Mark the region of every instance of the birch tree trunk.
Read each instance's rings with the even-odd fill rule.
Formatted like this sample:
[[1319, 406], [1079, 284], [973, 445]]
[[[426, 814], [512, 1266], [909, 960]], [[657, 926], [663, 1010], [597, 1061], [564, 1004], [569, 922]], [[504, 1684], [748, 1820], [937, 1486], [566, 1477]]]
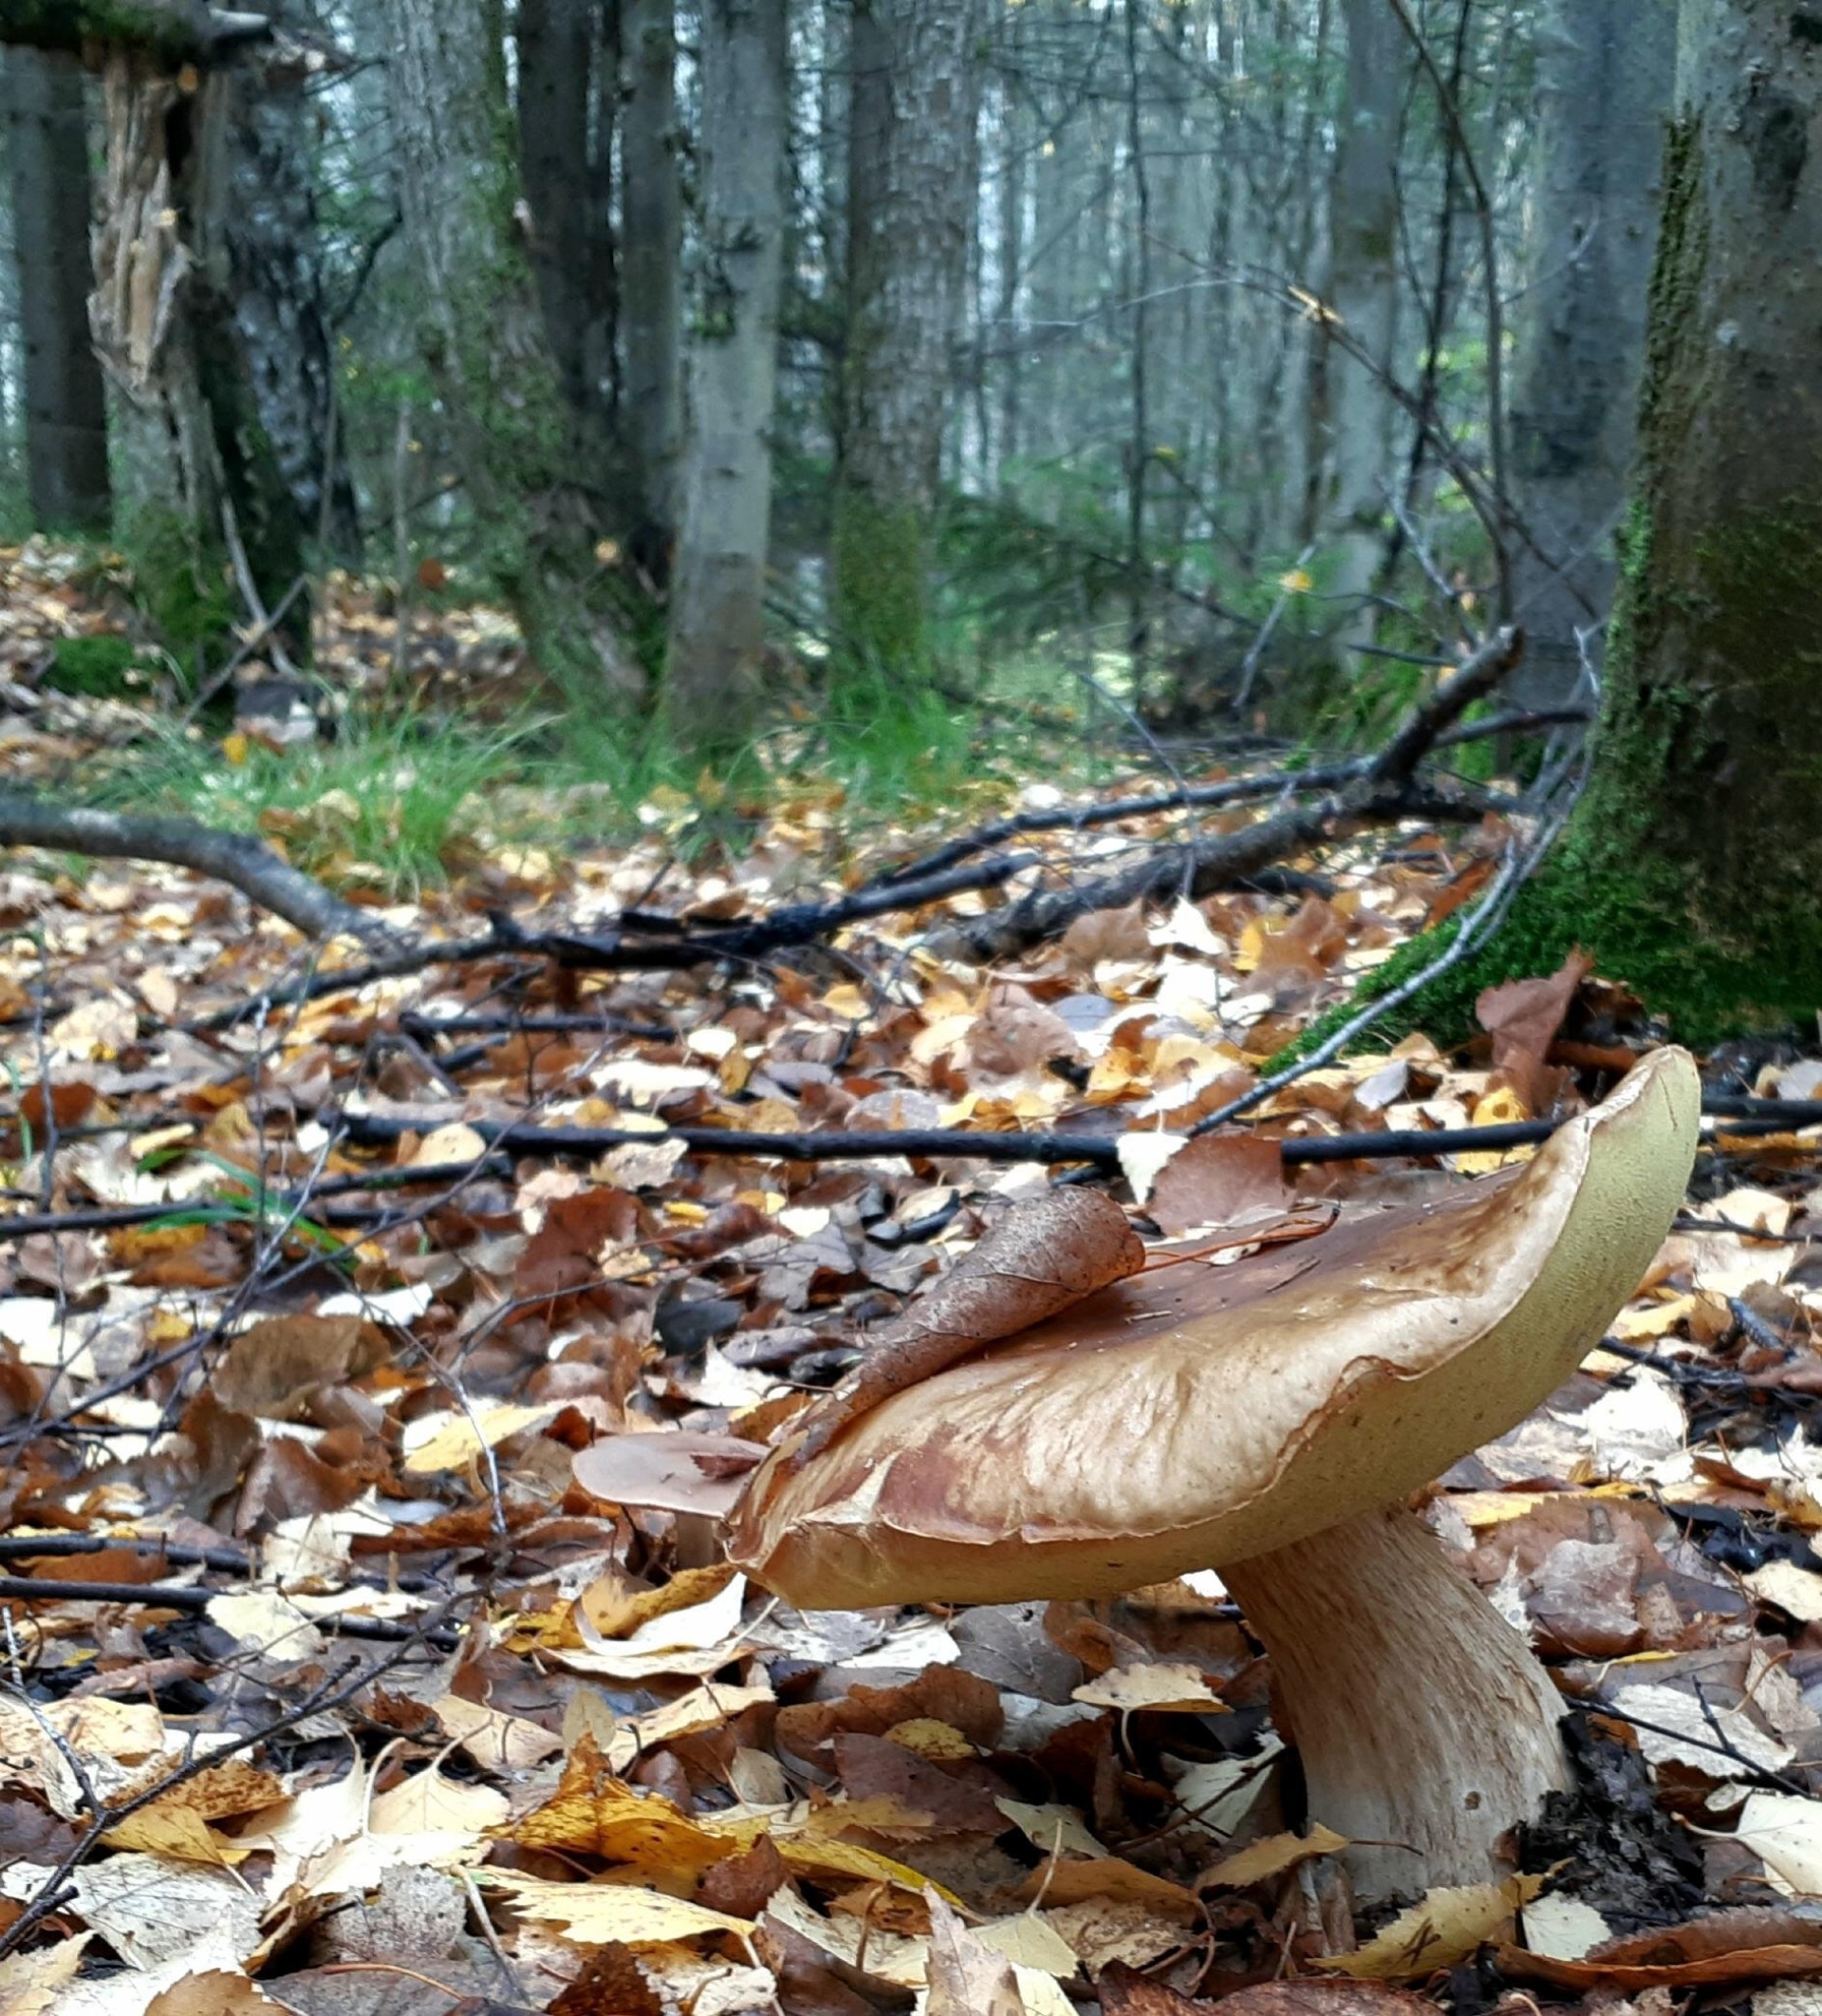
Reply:
[[853, 18], [849, 177], [848, 297], [835, 525], [835, 614], [844, 652], [850, 663], [897, 676], [920, 671], [926, 663], [925, 608], [931, 523], [937, 508], [953, 342], [962, 312], [974, 204], [976, 85], [973, 0], [857, 0]]
[[622, 404], [633, 503], [632, 552], [653, 582], [662, 587], [668, 574], [677, 524], [678, 458], [680, 445], [679, 282], [682, 210], [675, 87], [676, 46], [674, 0], [622, 0], [623, 83], [622, 142], [623, 182], [622, 326], [624, 360]]
[[1541, 28], [1538, 57], [1538, 177], [1521, 344], [1511, 418], [1512, 466], [1518, 506], [1538, 550], [1515, 541], [1512, 553], [1517, 615], [1527, 629], [1528, 650], [1510, 693], [1523, 706], [1551, 706], [1571, 700], [1582, 681], [1577, 634], [1604, 624], [1613, 588], [1616, 546], [1631, 466], [1647, 293], [1661, 194], [1660, 167], [1676, 65], [1676, 0], [1555, 0]]
[[44, 530], [105, 530], [111, 515], [105, 398], [101, 371], [88, 333], [86, 301], [90, 281], [91, 191], [83, 72], [73, 59], [17, 47], [5, 52], [0, 81], [4, 96], [23, 345], [28, 492], [33, 522]]
[[1611, 631], [1592, 782], [1561, 849], [1522, 896], [1492, 949], [1449, 986], [1461, 1009], [1489, 980], [1548, 971], [1576, 943], [1697, 1043], [1742, 1024], [1811, 1023], [1822, 997], [1822, 18], [1781, 0], [1683, 0], [1674, 117], [1664, 156], [1663, 216], [1651, 286], [1639, 421], [1638, 465]]
[[312, 74], [295, 47], [270, 55], [255, 50], [222, 73], [231, 83], [220, 133], [220, 159], [212, 165], [206, 251], [214, 312], [232, 323], [258, 418], [295, 512], [297, 538], [307, 546], [321, 537], [326, 560], [357, 568], [363, 556], [358, 510], [345, 457], [342, 455], [335, 370], [324, 284], [315, 172], [314, 111], [307, 90]]
[[689, 360], [689, 417], [681, 483], [681, 525], [673, 594], [665, 700], [672, 731], [687, 743], [731, 746], [746, 738], [758, 700], [771, 502], [772, 447], [786, 211], [787, 44], [784, 0], [702, 0], [700, 176], [703, 244]]
[[1318, 503], [1312, 532], [1329, 549], [1324, 586], [1347, 613], [1343, 635], [1364, 642], [1372, 639], [1372, 611], [1366, 602], [1383, 552], [1387, 487], [1393, 482], [1391, 422], [1394, 408], [1384, 380], [1392, 365], [1397, 290], [1398, 195], [1396, 175], [1401, 103], [1410, 65], [1409, 45], [1387, 0], [1344, 0], [1348, 73], [1330, 186], [1330, 257], [1323, 303], [1338, 318], [1339, 330], [1324, 324], [1316, 334], [1311, 413]]
[[518, 616], [534, 660], [574, 706], [631, 702], [643, 687], [639, 668], [623, 644], [618, 584], [594, 552], [601, 530], [588, 483], [600, 473], [577, 462], [570, 412], [545, 330], [519, 218], [523, 194], [514, 154], [498, 12], [492, 0], [390, 0], [386, 11], [395, 153], [407, 247], [417, 271], [417, 348], [438, 395], [483, 564]]

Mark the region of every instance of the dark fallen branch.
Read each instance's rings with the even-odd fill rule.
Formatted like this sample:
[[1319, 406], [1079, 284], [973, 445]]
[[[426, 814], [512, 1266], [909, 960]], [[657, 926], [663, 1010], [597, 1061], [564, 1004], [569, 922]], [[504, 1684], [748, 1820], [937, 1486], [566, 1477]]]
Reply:
[[509, 949], [539, 951], [566, 966], [587, 970], [675, 970], [726, 961], [749, 962], [820, 941], [851, 924], [883, 915], [918, 908], [957, 894], [998, 887], [1036, 862], [1036, 856], [1016, 855], [882, 887], [865, 887], [831, 902], [786, 905], [754, 920], [696, 931], [639, 913], [628, 913], [615, 930], [604, 934], [522, 933], [505, 926]]
[[342, 900], [288, 863], [256, 835], [226, 831], [187, 820], [118, 813], [88, 807], [56, 805], [28, 792], [0, 788], [0, 847], [34, 847], [95, 857], [154, 861], [183, 868], [236, 887], [254, 904], [317, 940], [345, 935], [374, 943], [395, 938], [376, 916]]
[[1516, 666], [1523, 650], [1523, 632], [1507, 626], [1484, 643], [1453, 678], [1438, 687], [1357, 775], [1315, 802], [1288, 809], [1237, 831], [1158, 849], [1125, 868], [1069, 887], [1037, 890], [995, 913], [934, 934], [931, 943], [939, 953], [983, 965], [1060, 935], [1078, 918], [1094, 911], [1167, 899], [1181, 890], [1196, 898], [1233, 885], [1334, 834], [1346, 822], [1388, 822], [1407, 816], [1478, 818], [1486, 805], [1484, 798], [1415, 782], [1418, 765], [1466, 708], [1491, 691]]
[[302, 1191], [274, 1186], [260, 1192], [251, 1189], [234, 1197], [169, 1201], [134, 1205], [102, 1206], [0, 1217], [0, 1244], [34, 1236], [116, 1230], [158, 1223], [209, 1222], [231, 1225], [296, 1219], [304, 1230], [307, 1224], [366, 1226], [386, 1215], [373, 1207], [326, 1205], [322, 1200], [372, 1190], [439, 1186], [471, 1180], [477, 1172], [477, 1164], [463, 1162], [360, 1172], [320, 1179]]
[[255, 1562], [244, 1550], [225, 1546], [193, 1547], [173, 1542], [163, 1536], [141, 1537], [97, 1534], [43, 1534], [0, 1536], [0, 1560], [71, 1558], [115, 1550], [154, 1555], [174, 1566], [206, 1566], [224, 1573], [245, 1576], [252, 1574]]
[[471, 1013], [440, 1017], [408, 1011], [399, 1016], [399, 1029], [419, 1040], [450, 1035], [493, 1033], [502, 1036], [566, 1033], [593, 1034], [612, 1033], [656, 1042], [676, 1042], [682, 1033], [673, 1024], [643, 1020], [606, 1011], [591, 1014], [554, 1014]]
[[[785, 1132], [684, 1126], [657, 1130], [550, 1127], [472, 1119], [465, 1121], [495, 1152], [535, 1158], [597, 1157], [620, 1147], [680, 1140], [692, 1153], [809, 1163], [899, 1156], [920, 1159], [969, 1158], [1002, 1164], [1085, 1164], [1108, 1170], [1119, 1167], [1119, 1135], [1064, 1132], [993, 1132], [938, 1129]], [[1279, 1140], [1281, 1159], [1289, 1167], [1352, 1160], [1426, 1158], [1518, 1147], [1545, 1140], [1560, 1122], [1545, 1119], [1455, 1129], [1378, 1130]], [[283, 1217], [308, 1209], [319, 1222], [343, 1223], [343, 1213], [319, 1207], [317, 1200], [334, 1191], [441, 1185], [473, 1176], [475, 1165], [463, 1163], [363, 1172], [323, 1180], [303, 1193], [268, 1189], [263, 1205], [269, 1215]], [[121, 1228], [194, 1217], [210, 1204], [167, 1203], [0, 1217], [0, 1244], [34, 1236]], [[1759, 1101], [1720, 1095], [1704, 1103], [1704, 1116], [1719, 1119], [1729, 1136], [1755, 1137], [1822, 1125], [1822, 1101]], [[333, 1122], [349, 1145], [384, 1148], [441, 1123], [448, 1116], [412, 1119], [344, 1111]], [[223, 1223], [250, 1222], [249, 1210], [214, 1207]], [[371, 1223], [374, 1212], [349, 1209], [346, 1223]]]
[[[66, 1559], [118, 1551], [149, 1555], [173, 1567], [204, 1566], [220, 1573], [247, 1577], [253, 1575], [258, 1563], [249, 1552], [227, 1546], [194, 1547], [171, 1541], [166, 1537], [104, 1534], [24, 1534], [0, 1537], [0, 1560]], [[395, 1587], [411, 1594], [442, 1593], [445, 1585], [429, 1575], [398, 1572], [382, 1577], [355, 1575], [350, 1579], [349, 1587]]]
[[[201, 1614], [223, 1591], [195, 1586], [106, 1582], [0, 1576], [0, 1603], [18, 1601], [84, 1601]], [[447, 1651], [459, 1642], [458, 1634], [446, 1629], [423, 1629], [402, 1621], [337, 1615], [310, 1619], [300, 1613], [298, 1621], [332, 1635], [393, 1643], [418, 1640]]]
[[[968, 1158], [997, 1163], [1083, 1163], [1117, 1169], [1121, 1135], [1069, 1132], [993, 1132], [950, 1129], [775, 1132], [682, 1125], [660, 1131], [545, 1126], [471, 1119], [463, 1122], [497, 1149], [529, 1157], [595, 1157], [621, 1147], [680, 1140], [691, 1152], [806, 1163], [897, 1156], [920, 1159]], [[1510, 1148], [1545, 1140], [1561, 1122], [1542, 1119], [1465, 1129], [1383, 1130], [1283, 1139], [1276, 1144], [1287, 1166], [1400, 1157], [1432, 1158], [1464, 1152]], [[387, 1146], [441, 1122], [344, 1111], [331, 1123], [352, 1145]], [[1785, 1130], [1794, 1125], [1822, 1125], [1822, 1102], [1768, 1102], [1783, 1111], [1727, 1120], [1726, 1132], [1742, 1135]], [[1799, 1123], [1791, 1109], [1808, 1107], [1811, 1117]]]
[[[1298, 796], [1332, 790], [1365, 775], [1375, 758], [1364, 755], [1295, 770], [1284, 770], [1072, 807], [1049, 808], [1015, 813], [984, 825], [907, 864], [882, 872], [867, 886], [885, 887], [938, 873], [1015, 838], [1052, 831], [1089, 830], [1181, 809], [1215, 809], [1281, 796]], [[1455, 727], [1434, 737], [1433, 751], [1500, 736], [1527, 733], [1543, 727], [1586, 722], [1590, 715], [1577, 707], [1510, 712]]]
[[[1034, 857], [1014, 856], [886, 888], [865, 888], [830, 902], [788, 905], [750, 921], [692, 931], [683, 924], [650, 913], [629, 911], [609, 930], [592, 934], [525, 931], [504, 913], [493, 914], [488, 933], [465, 939], [419, 942], [397, 946], [358, 966], [319, 973], [259, 997], [257, 1005], [289, 1006], [436, 966], [515, 955], [548, 960], [575, 970], [675, 971], [729, 961], [748, 964], [783, 950], [808, 945], [859, 921], [923, 906], [952, 895], [998, 887], [1032, 864]], [[224, 1028], [243, 1018], [254, 1003], [244, 1001], [186, 1025], [197, 1032]]]

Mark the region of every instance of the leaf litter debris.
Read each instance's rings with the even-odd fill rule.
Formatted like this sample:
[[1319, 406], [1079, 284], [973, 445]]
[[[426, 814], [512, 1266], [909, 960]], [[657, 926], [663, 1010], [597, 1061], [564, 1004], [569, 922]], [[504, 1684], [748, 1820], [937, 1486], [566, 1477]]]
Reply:
[[[1578, 962], [1484, 998], [1481, 1040], [1448, 1055], [1420, 1034], [1307, 1073], [1230, 1129], [1192, 1135], [1358, 978], [1489, 879], [1503, 841], [1494, 826], [1456, 842], [1411, 823], [1293, 864], [1322, 887], [1097, 912], [992, 971], [940, 956], [932, 942], [990, 899], [969, 891], [763, 961], [616, 974], [512, 951], [337, 985], [367, 954], [340, 941], [306, 963], [295, 934], [187, 875], [17, 857], [0, 879], [5, 1210], [0, 1220], [0, 2012], [484, 2008], [864, 2016], [867, 2010], [1175, 2016], [1227, 2001], [1236, 2016], [1410, 2016], [1428, 1992], [1459, 2008], [1649, 2007], [1695, 1988], [1776, 2000], [1822, 1970], [1822, 1430], [1814, 1129], [1713, 1141], [1683, 1218], [1604, 1343], [1543, 1409], [1447, 1474], [1423, 1512], [1493, 1604], [1531, 1636], [1565, 1694], [1582, 1788], [1547, 1810], [1508, 1882], [1433, 1892], [1380, 1922], [1353, 1911], [1336, 1836], [1303, 1806], [1263, 1657], [1212, 1576], [1088, 1602], [796, 1614], [732, 1571], [718, 1525], [775, 1438], [830, 1439], [853, 1412], [1138, 1265], [1161, 1237], [1207, 1264], [1311, 1237], [1351, 1208], [1459, 1185], [1529, 1150], [1449, 1149], [1451, 1131], [1580, 1110], [1649, 1038], [1636, 1002]], [[597, 933], [633, 905], [691, 927], [833, 895], [929, 849], [931, 834], [883, 829], [854, 853], [833, 793], [774, 803], [738, 858], [682, 868], [677, 808], [657, 802], [639, 845], [498, 864], [391, 917], [402, 931], [459, 938], [507, 890], [522, 922]], [[825, 1162], [716, 1152], [674, 1127], [795, 1135], [935, 1128], [1093, 1135], [1118, 1147], [1110, 1188], [1054, 1188], [1045, 1164], [891, 1151]], [[1772, 1045], [1715, 1062], [1718, 1090], [1807, 1100], [1819, 1068]], [[1438, 1136], [1432, 1155], [1292, 1162], [1287, 1145], [1411, 1129]], [[590, 1156], [496, 1148], [501, 1124], [620, 1133]], [[1130, 846], [1131, 836], [1068, 834], [1056, 858]], [[382, 1148], [353, 1139], [357, 1115], [400, 1123]]]

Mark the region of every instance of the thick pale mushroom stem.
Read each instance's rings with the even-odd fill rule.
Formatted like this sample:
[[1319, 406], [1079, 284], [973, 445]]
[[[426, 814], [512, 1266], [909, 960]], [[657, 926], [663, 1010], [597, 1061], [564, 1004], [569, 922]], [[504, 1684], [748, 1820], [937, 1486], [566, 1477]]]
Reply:
[[1399, 1507], [1349, 1519], [1307, 1539], [1220, 1571], [1271, 1657], [1275, 1697], [1305, 1770], [1311, 1817], [1360, 1843], [1346, 1857], [1357, 1896], [1366, 1901], [1422, 1893], [1432, 1885], [1480, 1883], [1506, 1874], [1495, 1851], [1515, 1824], [1535, 1819], [1545, 1794], [1571, 1783], [1558, 1725], [1564, 1707], [1547, 1674], [1523, 1639], [1455, 1566], [1421, 1521]]

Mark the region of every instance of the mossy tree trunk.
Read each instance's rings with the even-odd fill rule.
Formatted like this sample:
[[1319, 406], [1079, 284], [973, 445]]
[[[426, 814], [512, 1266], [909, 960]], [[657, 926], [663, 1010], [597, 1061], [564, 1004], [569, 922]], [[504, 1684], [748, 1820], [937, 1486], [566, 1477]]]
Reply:
[[438, 395], [451, 455], [474, 521], [478, 560], [519, 618], [534, 661], [575, 707], [630, 702], [642, 692], [642, 675], [624, 643], [627, 596], [601, 554], [600, 469], [587, 466], [546, 331], [520, 219], [524, 210], [497, 0], [391, 0], [387, 8], [391, 104], [404, 232], [418, 288], [418, 353]]
[[[1549, 971], [1578, 943], [1690, 1039], [1793, 1021], [1810, 1031], [1822, 1001], [1822, 9], [1776, 0], [1683, 0], [1676, 112], [1665, 149], [1664, 212], [1651, 287], [1639, 423], [1639, 457], [1590, 787], [1561, 847], [1522, 896], [1487, 954], [1459, 967], [1412, 1011], [1433, 1028], [1469, 1007], [1478, 987], [1503, 978]], [[1395, 961], [1375, 976], [1385, 986], [1400, 978]]]
[[976, 177], [976, 15], [973, 0], [857, 0], [852, 18], [847, 300], [834, 542], [836, 627], [845, 657], [861, 666], [900, 678], [923, 668], [929, 538], [939, 496], [942, 438], [952, 376], [950, 351], [965, 290]]

